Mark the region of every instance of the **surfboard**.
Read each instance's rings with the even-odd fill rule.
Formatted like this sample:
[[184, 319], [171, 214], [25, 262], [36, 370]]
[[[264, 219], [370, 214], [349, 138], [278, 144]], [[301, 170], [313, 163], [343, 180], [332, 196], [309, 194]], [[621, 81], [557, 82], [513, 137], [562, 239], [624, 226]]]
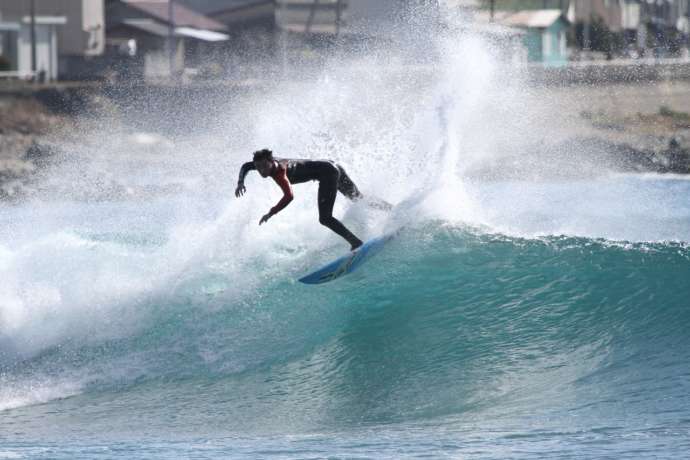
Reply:
[[391, 233], [367, 241], [361, 246], [355, 250], [339, 258], [317, 270], [299, 279], [300, 282], [307, 284], [320, 284], [332, 281], [353, 272], [358, 268], [367, 260], [376, 254], [384, 247], [386, 243], [393, 239], [396, 233]]

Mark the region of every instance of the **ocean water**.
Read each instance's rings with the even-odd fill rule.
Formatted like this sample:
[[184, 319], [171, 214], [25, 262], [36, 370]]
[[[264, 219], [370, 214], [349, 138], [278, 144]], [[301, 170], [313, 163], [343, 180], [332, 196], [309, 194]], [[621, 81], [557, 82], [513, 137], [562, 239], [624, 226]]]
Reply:
[[[541, 98], [478, 37], [438, 33], [432, 68], [398, 64], [418, 58], [416, 39], [389, 53], [337, 58], [318, 73], [229, 101], [197, 101], [204, 109], [186, 113], [184, 129], [168, 131], [176, 123], [151, 107], [139, 120], [102, 114], [88, 118], [58, 144], [62, 154], [31, 185], [35, 192], [28, 201], [0, 205], [0, 458], [79, 459], [182, 458], [687, 458], [690, 449], [690, 182], [686, 177], [616, 174], [586, 155], [586, 167], [572, 171], [581, 161], [576, 150], [544, 158], [539, 147], [578, 135], [581, 127], [558, 102]], [[338, 197], [334, 214], [363, 239], [400, 229], [399, 236], [354, 274], [324, 286], [303, 286], [296, 279], [347, 250], [347, 244], [318, 224], [315, 183], [295, 185], [295, 201], [260, 228], [259, 219], [280, 197], [279, 189], [252, 173], [244, 198], [234, 198], [235, 175], [254, 150], [265, 146], [286, 157], [329, 158], [342, 163], [364, 194], [374, 194], [397, 205], [390, 215]], [[530, 181], [508, 180], [505, 173], [517, 154], [535, 173]], [[165, 119], [168, 132], [147, 129], [154, 118]]]
[[[0, 349], [0, 454], [4, 458], [684, 458], [690, 450], [690, 181], [680, 178], [618, 176], [596, 181], [538, 184], [489, 183], [467, 187], [468, 195], [486, 197], [475, 206], [492, 209], [483, 224], [469, 224], [439, 217], [431, 196], [398, 206], [410, 210], [361, 220], [375, 213], [346, 211], [346, 220], [360, 221], [360, 232], [373, 233], [405, 223], [405, 227], [381, 254], [350, 276], [324, 286], [306, 286], [294, 281], [308, 270], [346, 249], [346, 245], [305, 219], [304, 241], [293, 246], [273, 230], [263, 231], [259, 242], [241, 240], [220, 223], [235, 220], [224, 214], [214, 220], [211, 210], [183, 230], [175, 226], [171, 208], [189, 206], [190, 196], [132, 203], [113, 202], [2, 208]], [[530, 206], [504, 206], [502, 223], [514, 231], [519, 222], [525, 222], [520, 235], [491, 229], [489, 222], [503, 204], [517, 196]], [[594, 207], [595, 199], [614, 202], [621, 193], [642, 204], [628, 209]], [[559, 230], [589, 228], [588, 235], [573, 236]], [[524, 214], [537, 215], [542, 235]], [[242, 239], [259, 232], [252, 227]]]

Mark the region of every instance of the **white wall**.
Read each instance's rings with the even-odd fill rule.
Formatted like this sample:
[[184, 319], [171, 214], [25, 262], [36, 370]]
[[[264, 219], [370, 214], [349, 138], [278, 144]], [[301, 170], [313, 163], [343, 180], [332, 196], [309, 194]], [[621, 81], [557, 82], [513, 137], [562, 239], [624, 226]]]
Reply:
[[[102, 54], [105, 42], [105, 0], [35, 0], [36, 16], [63, 16], [67, 18], [67, 23], [58, 27], [59, 55], [80, 56]], [[30, 2], [26, 0], [0, 0], [0, 9], [5, 20], [18, 22], [30, 13]]]
[[[55, 25], [37, 24], [35, 28], [36, 32], [36, 68], [37, 72], [45, 72], [48, 79], [52, 80], [56, 79], [58, 75], [57, 36]], [[27, 24], [23, 24], [18, 35], [18, 60], [17, 64], [19, 72], [31, 72], [32, 66], [31, 39], [31, 26]]]
[[103, 54], [105, 46], [105, 21], [104, 0], [82, 0], [83, 4], [82, 11], [82, 30], [88, 34], [85, 47], [84, 54], [89, 56]]

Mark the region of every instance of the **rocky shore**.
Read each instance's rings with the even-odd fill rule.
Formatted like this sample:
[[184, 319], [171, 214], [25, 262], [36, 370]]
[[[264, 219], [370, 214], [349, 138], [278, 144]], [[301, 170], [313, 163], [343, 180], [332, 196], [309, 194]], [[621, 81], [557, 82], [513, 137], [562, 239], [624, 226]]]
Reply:
[[[613, 172], [620, 173], [690, 174], [690, 114], [674, 111], [662, 105], [656, 114], [637, 114], [617, 117], [607, 113], [583, 111], [577, 117], [585, 129], [573, 129], [573, 135], [564, 140], [550, 143], [536, 143], [518, 151], [503, 156], [500, 163], [469, 171], [469, 175], [479, 178], [524, 180], [576, 179], [590, 177], [595, 177]], [[525, 152], [539, 152], [530, 155]]]
[[49, 157], [54, 150], [53, 143], [68, 133], [74, 124], [73, 116], [52, 111], [37, 99], [31, 96], [5, 96], [0, 97], [0, 200], [17, 200], [30, 194], [30, 184], [32, 180], [41, 169], [47, 166]]

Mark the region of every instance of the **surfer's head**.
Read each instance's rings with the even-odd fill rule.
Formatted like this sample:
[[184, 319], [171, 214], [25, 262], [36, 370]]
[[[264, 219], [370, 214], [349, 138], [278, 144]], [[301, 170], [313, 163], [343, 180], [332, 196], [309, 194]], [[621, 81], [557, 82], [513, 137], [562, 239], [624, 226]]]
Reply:
[[253, 157], [253, 161], [257, 171], [259, 172], [262, 177], [268, 177], [271, 173], [274, 163], [273, 152], [268, 149], [262, 149], [254, 152]]

